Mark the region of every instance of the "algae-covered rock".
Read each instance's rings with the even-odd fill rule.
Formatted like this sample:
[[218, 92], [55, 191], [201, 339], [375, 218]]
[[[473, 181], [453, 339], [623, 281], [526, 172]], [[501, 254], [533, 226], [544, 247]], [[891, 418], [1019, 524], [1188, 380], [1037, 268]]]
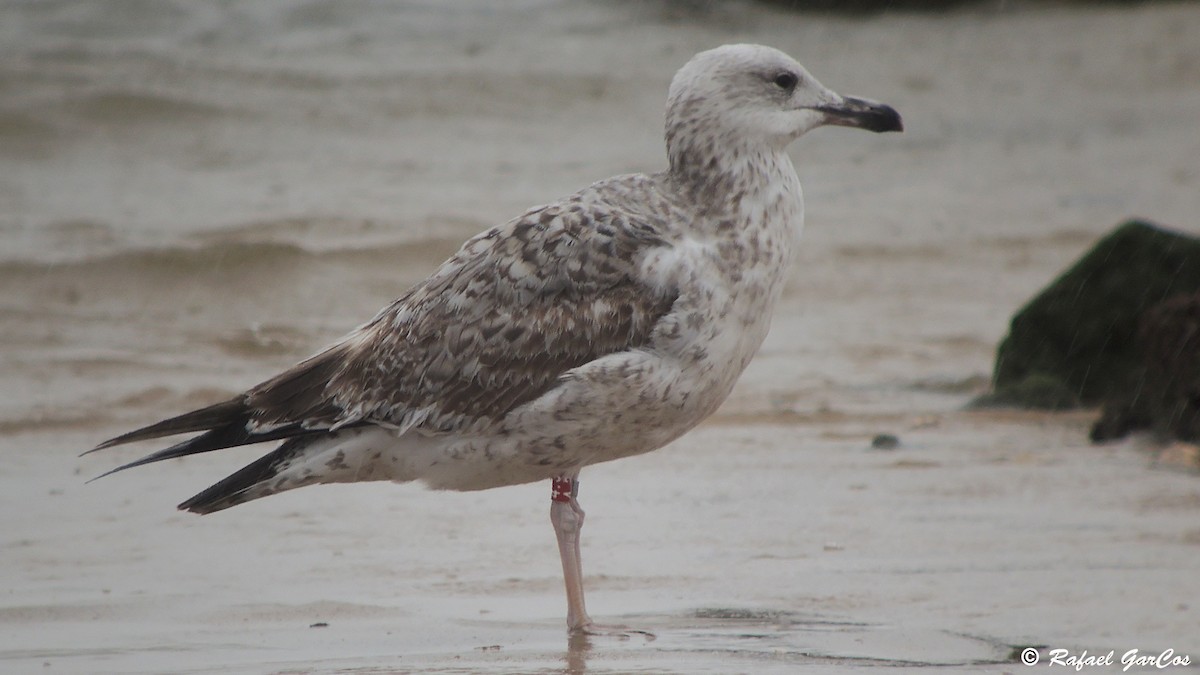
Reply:
[[1081, 403], [1076, 391], [1055, 375], [1034, 372], [1014, 383], [977, 398], [971, 405], [976, 408], [1007, 407], [1053, 410], [1067, 410], [1080, 407]]
[[1136, 429], [1153, 429], [1160, 437], [1194, 441], [1200, 440], [1200, 292], [1175, 296], [1146, 311], [1141, 318], [1138, 340], [1142, 360], [1139, 385], [1108, 401], [1100, 419], [1092, 429], [1091, 439], [1098, 442], [1119, 438]]
[[1173, 295], [1200, 291], [1200, 240], [1137, 219], [1119, 226], [1017, 313], [1012, 320], [1009, 334], [999, 346], [993, 377], [993, 392], [977, 403], [1035, 408], [1063, 408], [1063, 392], [1070, 392], [1081, 405], [1095, 405], [1123, 398], [1124, 393], [1141, 388], [1144, 375], [1137, 340], [1139, 318], [1146, 309]]

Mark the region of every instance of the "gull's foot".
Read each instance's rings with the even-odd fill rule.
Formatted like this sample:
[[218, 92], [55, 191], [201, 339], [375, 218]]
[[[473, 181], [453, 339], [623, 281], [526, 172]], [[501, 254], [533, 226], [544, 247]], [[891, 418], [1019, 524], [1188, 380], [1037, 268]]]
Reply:
[[569, 632], [572, 637], [580, 636], [584, 637], [597, 636], [616, 638], [622, 640], [628, 640], [634, 637], [640, 637], [648, 642], [656, 639], [656, 635], [648, 631], [630, 628], [622, 625], [615, 625], [599, 624], [589, 621], [578, 626], [571, 628]]

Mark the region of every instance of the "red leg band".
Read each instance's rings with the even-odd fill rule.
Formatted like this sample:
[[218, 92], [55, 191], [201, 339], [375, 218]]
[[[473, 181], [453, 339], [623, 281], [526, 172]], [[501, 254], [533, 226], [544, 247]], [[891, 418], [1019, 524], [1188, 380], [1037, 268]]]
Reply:
[[566, 477], [557, 477], [552, 479], [552, 487], [551, 500], [556, 502], [569, 503], [575, 495], [577, 481]]

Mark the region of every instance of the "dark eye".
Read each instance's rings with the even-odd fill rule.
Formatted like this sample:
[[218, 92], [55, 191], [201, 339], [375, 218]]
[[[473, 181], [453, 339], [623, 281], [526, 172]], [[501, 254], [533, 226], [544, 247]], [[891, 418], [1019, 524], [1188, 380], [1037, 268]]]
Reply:
[[773, 83], [782, 89], [790, 91], [796, 86], [798, 79], [795, 74], [788, 72], [784, 72], [775, 76]]

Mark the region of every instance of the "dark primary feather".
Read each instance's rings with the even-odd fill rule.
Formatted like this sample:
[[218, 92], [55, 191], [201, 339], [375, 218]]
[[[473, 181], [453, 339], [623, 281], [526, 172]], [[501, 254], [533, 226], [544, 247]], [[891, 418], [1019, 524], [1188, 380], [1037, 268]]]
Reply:
[[222, 449], [278, 440], [312, 435], [322, 431], [305, 429], [298, 425], [279, 427], [266, 432], [256, 433], [248, 431], [244, 422], [234, 421], [225, 425], [214, 428], [204, 433], [115, 468], [92, 479], [97, 480], [113, 473], [155, 462]]
[[334, 429], [371, 424], [445, 432], [488, 424], [555, 387], [563, 373], [605, 355], [643, 346], [678, 295], [673, 289], [652, 288], [639, 280], [638, 269], [646, 252], [665, 243], [653, 229], [594, 200], [606, 190], [604, 182], [563, 202], [531, 211], [509, 223], [472, 238], [437, 271], [339, 343], [233, 399], [145, 427], [102, 443], [96, 450], [123, 443], [200, 431], [205, 433], [112, 470], [116, 471], [166, 459], [271, 440], [290, 439], [278, 449], [180, 507], [207, 505], [214, 495], [257, 476], [259, 481], [277, 465], [280, 451], [297, 452], [307, 444], [300, 441]]
[[108, 440], [87, 451], [84, 455], [117, 445], [198, 431], [202, 431], [226, 424], [235, 419], [249, 419], [249, 409], [241, 396], [232, 399], [161, 421], [157, 423], [123, 434]]
[[[115, 468], [98, 476], [94, 480], [130, 468], [165, 460], [222, 449], [313, 434], [323, 429], [306, 427], [302, 422], [305, 418], [298, 415], [288, 420], [272, 420], [264, 426], [260, 410], [249, 404], [249, 395], [243, 394], [232, 399], [181, 415], [126, 433], [104, 442], [82, 454], [86, 454], [117, 445], [200, 431], [204, 433]], [[328, 376], [330, 365], [338, 359], [339, 353], [336, 346], [305, 361], [268, 382], [280, 382], [302, 392], [313, 386], [319, 378]]]
[[178, 505], [178, 509], [206, 515], [247, 501], [246, 494], [249, 489], [275, 476], [280, 466], [303, 451], [317, 436], [304, 436], [287, 440], [270, 453], [262, 457]]

